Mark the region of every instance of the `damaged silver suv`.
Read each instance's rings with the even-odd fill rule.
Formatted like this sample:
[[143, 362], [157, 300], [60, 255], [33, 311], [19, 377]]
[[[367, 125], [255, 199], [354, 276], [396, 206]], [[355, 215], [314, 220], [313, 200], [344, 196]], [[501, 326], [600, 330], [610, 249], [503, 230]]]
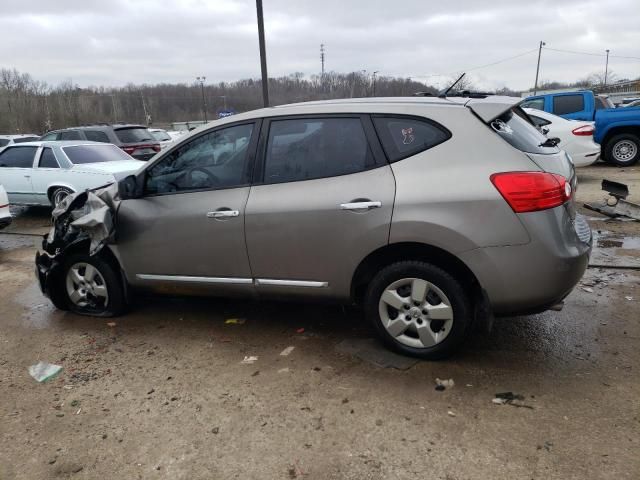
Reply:
[[585, 273], [591, 249], [591, 230], [574, 209], [575, 173], [570, 158], [537, 130], [513, 97], [479, 98], [386, 98], [315, 102], [282, 106], [237, 115], [205, 125], [149, 162], [139, 172], [105, 189], [71, 195], [54, 212], [55, 224], [36, 260], [41, 287], [57, 307], [88, 315], [112, 316], [123, 313], [134, 290], [165, 292], [338, 300], [361, 305], [384, 343], [403, 353], [430, 359], [446, 356], [458, 346], [474, 322], [485, 322], [493, 316], [540, 312], [561, 302]]

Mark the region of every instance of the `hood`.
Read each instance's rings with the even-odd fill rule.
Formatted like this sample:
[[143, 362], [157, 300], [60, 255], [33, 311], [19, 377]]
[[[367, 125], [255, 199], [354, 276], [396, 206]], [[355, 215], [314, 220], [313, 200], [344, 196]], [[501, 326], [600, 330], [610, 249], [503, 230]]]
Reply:
[[485, 98], [473, 98], [468, 100], [465, 105], [469, 108], [479, 117], [485, 122], [487, 123], [498, 117], [508, 110], [522, 102], [524, 100], [518, 97], [498, 96], [489, 96]]
[[132, 160], [113, 161], [107, 162], [102, 162], [83, 164], [75, 164], [72, 168], [73, 171], [83, 172], [112, 174], [113, 175], [120, 173], [127, 173], [136, 171], [146, 164], [146, 162], [132, 159]]

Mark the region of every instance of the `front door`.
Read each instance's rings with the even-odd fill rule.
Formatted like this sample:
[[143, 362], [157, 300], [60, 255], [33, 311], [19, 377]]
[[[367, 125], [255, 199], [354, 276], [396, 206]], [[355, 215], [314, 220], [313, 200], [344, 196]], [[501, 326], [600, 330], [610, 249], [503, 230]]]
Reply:
[[0, 184], [2, 184], [7, 192], [10, 203], [23, 204], [34, 204], [38, 203], [34, 197], [32, 185], [32, 177], [35, 155], [39, 147], [31, 146], [11, 146], [4, 149], [0, 154]]
[[294, 117], [265, 120], [264, 137], [260, 144], [265, 146], [260, 155], [258, 178], [251, 190], [246, 210], [246, 234], [250, 261], [258, 292], [314, 295], [348, 298], [353, 271], [367, 254], [387, 244], [395, 192], [394, 177], [375, 136], [369, 117], [365, 115]]
[[259, 124], [251, 122], [205, 132], [189, 142], [169, 151], [146, 169], [144, 194], [142, 198], [123, 200], [118, 211], [116, 231], [116, 248], [129, 282], [135, 285], [203, 287], [207, 290], [252, 290], [252, 278], [247, 255], [244, 233], [244, 213], [249, 191], [249, 175], [253, 161]]

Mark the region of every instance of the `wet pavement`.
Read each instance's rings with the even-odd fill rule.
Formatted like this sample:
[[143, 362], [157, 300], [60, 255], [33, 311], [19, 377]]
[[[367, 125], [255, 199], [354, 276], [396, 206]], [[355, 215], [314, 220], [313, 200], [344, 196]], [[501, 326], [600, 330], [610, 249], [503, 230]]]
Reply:
[[[0, 233], [0, 382], [0, 479], [71, 478], [148, 478], [189, 479], [232, 478], [385, 479], [389, 478], [480, 479], [640, 479], [640, 377], [638, 373], [640, 329], [640, 272], [632, 268], [590, 268], [561, 311], [497, 320], [491, 334], [475, 333], [452, 360], [418, 363], [406, 369], [382, 368], [344, 346], [368, 344], [373, 333], [356, 310], [336, 306], [192, 298], [140, 297], [127, 315], [114, 319], [85, 318], [56, 310], [40, 293], [33, 276], [34, 234], [48, 230], [48, 211], [22, 209], [8, 233]], [[638, 223], [609, 221], [590, 212], [601, 263], [631, 266], [638, 260]], [[596, 177], [637, 174], [599, 166], [583, 170], [579, 198], [600, 198]], [[65, 370], [52, 381], [40, 385], [28, 375], [27, 367], [42, 360], [61, 365]], [[492, 402], [496, 394], [506, 392], [524, 396], [522, 400], [501, 406]], [[435, 379], [454, 379], [455, 386], [437, 392]]]

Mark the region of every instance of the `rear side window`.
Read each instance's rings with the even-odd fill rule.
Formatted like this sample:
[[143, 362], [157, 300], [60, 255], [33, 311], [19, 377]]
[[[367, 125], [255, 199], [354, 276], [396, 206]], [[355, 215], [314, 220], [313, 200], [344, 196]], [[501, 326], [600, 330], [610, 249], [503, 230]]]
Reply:
[[306, 119], [277, 120], [270, 123], [265, 164], [264, 182], [269, 183], [277, 183], [299, 181], [350, 174], [373, 168], [376, 164], [361, 122], [360, 118], [310, 118]]
[[531, 122], [520, 108], [516, 107], [506, 112], [499, 117], [490, 122], [491, 128], [501, 137], [514, 147], [523, 152], [541, 154], [552, 154], [557, 153], [559, 149], [546, 143], [549, 139], [542, 134]]
[[535, 98], [537, 99], [533, 99], [523, 102], [520, 107], [527, 108], [532, 108], [540, 110], [544, 110], [544, 98]]
[[51, 148], [44, 148], [39, 162], [39, 168], [59, 168], [59, 166], [53, 151]]
[[21, 147], [8, 147], [7, 149], [0, 153], [0, 167], [27, 168], [32, 168], [33, 166], [34, 156], [38, 147], [30, 146], [23, 146]]
[[45, 134], [42, 138], [41, 136], [41, 141], [50, 141], [57, 140], [59, 133], [57, 132], [53, 132], [55, 133], [51, 133]]
[[142, 127], [132, 127], [128, 128], [116, 129], [115, 133], [119, 140], [123, 143], [136, 143], [148, 141], [155, 141], [152, 136], [150, 132], [146, 128]]
[[14, 138], [14, 143], [23, 143], [35, 141], [39, 140], [39, 137], [35, 136], [30, 136], [28, 137], [20, 137]]
[[63, 147], [64, 152], [71, 162], [75, 164], [83, 164], [104, 162], [126, 160], [131, 160], [131, 157], [119, 148], [113, 145], [77, 145], [75, 146]]
[[61, 140], [80, 140], [82, 139], [81, 135], [78, 131], [72, 130], [68, 130], [70, 131], [64, 131], [59, 133], [58, 139]]
[[86, 129], [85, 134], [87, 140], [105, 143], [111, 143], [111, 142], [108, 137], [107, 134], [101, 131], [91, 130], [87, 130]]
[[390, 117], [373, 117], [374, 124], [381, 141], [386, 154], [390, 162], [394, 162], [413, 155], [433, 147], [447, 140], [451, 137], [450, 133], [442, 127], [436, 124], [425, 120], [421, 120], [411, 117], [396, 116]]
[[584, 97], [581, 93], [576, 95], [562, 95], [553, 97], [553, 113], [557, 115], [569, 114], [582, 111], [584, 110]]

